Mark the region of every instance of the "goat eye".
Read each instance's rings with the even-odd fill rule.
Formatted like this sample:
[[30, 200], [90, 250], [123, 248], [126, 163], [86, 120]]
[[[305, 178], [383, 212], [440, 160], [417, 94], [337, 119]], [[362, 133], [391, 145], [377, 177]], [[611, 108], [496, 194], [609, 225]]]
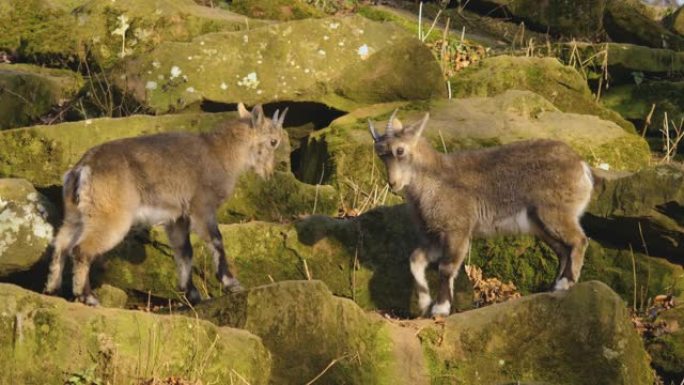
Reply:
[[272, 147], [276, 147], [278, 143], [279, 142], [275, 139], [272, 139], [271, 142]]
[[404, 148], [402, 147], [398, 147], [396, 150], [396, 155], [398, 156], [402, 156], [404, 153]]

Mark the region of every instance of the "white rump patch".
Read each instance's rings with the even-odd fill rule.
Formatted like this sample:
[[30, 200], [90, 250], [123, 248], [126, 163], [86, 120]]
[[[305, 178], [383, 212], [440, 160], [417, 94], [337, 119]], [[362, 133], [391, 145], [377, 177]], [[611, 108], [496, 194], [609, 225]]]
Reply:
[[528, 214], [526, 210], [522, 210], [508, 217], [495, 221], [492, 226], [488, 228], [484, 226], [480, 231], [486, 235], [503, 234], [510, 234], [529, 233], [531, 230], [531, 226]]
[[432, 316], [446, 316], [450, 315], [451, 305], [449, 301], [445, 301], [444, 303], [438, 304], [433, 305], [431, 313], [432, 313]]
[[135, 218], [136, 222], [152, 225], [162, 224], [170, 221], [176, 219], [179, 215], [175, 212], [161, 208], [150, 206], [141, 206], [136, 213]]

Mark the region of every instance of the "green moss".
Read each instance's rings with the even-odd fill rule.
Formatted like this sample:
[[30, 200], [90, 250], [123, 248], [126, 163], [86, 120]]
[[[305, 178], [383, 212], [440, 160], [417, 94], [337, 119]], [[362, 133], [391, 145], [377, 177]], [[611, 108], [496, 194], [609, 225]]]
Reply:
[[41, 296], [5, 283], [0, 291], [1, 335], [12, 337], [14, 342], [0, 346], [0, 383], [22, 383], [63, 384], [70, 373], [81, 373], [88, 368], [96, 368], [95, 373], [104, 381], [114, 384], [128, 383], [131, 377], [142, 378], [164, 378], [173, 376], [201, 382], [218, 381], [228, 384], [235, 371], [252, 384], [268, 384], [271, 364], [270, 355], [257, 337], [246, 332], [227, 328], [220, 328], [205, 321], [178, 316], [161, 316], [138, 312], [102, 308], [94, 309], [78, 304], [70, 304], [60, 299]]
[[[605, 286], [595, 281], [579, 285], [567, 292], [529, 296], [517, 300], [449, 317], [444, 327], [430, 325], [421, 332], [421, 341], [431, 360], [432, 384], [506, 383], [531, 382], [562, 384], [585, 384], [587, 377], [601, 384], [651, 384], [653, 380], [648, 358], [638, 336], [631, 326], [622, 301]], [[569, 321], [573, 328], [565, 327]], [[585, 357], [592, 357], [589, 363]]]
[[663, 321], [668, 325], [669, 331], [648, 341], [646, 345], [647, 349], [653, 360], [653, 365], [661, 376], [669, 380], [675, 381], [684, 375], [684, 332], [680, 329], [680, 325], [684, 322], [684, 313], [681, 308], [675, 308], [664, 312], [658, 317], [657, 321]]
[[[161, 3], [124, 0], [113, 2], [106, 0], [85, 1], [81, 0], [57, 0], [43, 1], [3, 0], [0, 4], [0, 49], [14, 53], [24, 60], [52, 64], [76, 64], [87, 59], [102, 67], [110, 67], [119, 61], [122, 50], [122, 35], [111, 33], [121, 26], [118, 17], [125, 15], [127, 19], [126, 41], [123, 49], [126, 56], [142, 53], [164, 40], [187, 41], [200, 34], [222, 30], [234, 31], [247, 28], [246, 18], [224, 10], [201, 7], [190, 0], [174, 0]], [[256, 19], [250, 23], [252, 27], [264, 24]]]
[[[378, 53], [407, 37], [407, 33], [397, 26], [374, 22], [359, 16], [299, 20], [275, 24], [242, 32], [209, 34], [196, 38], [192, 43], [163, 43], [147, 55], [131, 62], [126, 69], [128, 76], [126, 83], [121, 85], [133, 93], [138, 101], [159, 113], [180, 109], [203, 100], [231, 103], [242, 101], [248, 105], [275, 100], [304, 101], [317, 101], [342, 110], [364, 102], [361, 86], [344, 89], [345, 93], [339, 92], [345, 74], [353, 69], [372, 72], [365, 62], [378, 63]], [[424, 89], [428, 86], [408, 82], [389, 73], [385, 63], [381, 78], [390, 83], [384, 85], [386, 93], [381, 98], [394, 100], [403, 98], [416, 99], [425, 97]], [[396, 53], [399, 58], [386, 60], [393, 68], [402, 69], [401, 75], [417, 79], [432, 79], [434, 64], [425, 63], [419, 67], [412, 61], [402, 66], [407, 50], [385, 51], [385, 54]], [[181, 76], [169, 77], [174, 66], [182, 72]], [[360, 100], [348, 99], [352, 96], [359, 96]], [[430, 71], [423, 71], [428, 64]], [[243, 49], [248, 45], [255, 49]]]
[[317, 186], [305, 184], [297, 180], [291, 172], [276, 172], [270, 179], [264, 180], [252, 173], [243, 175], [238, 184], [234, 195], [219, 209], [218, 216], [220, 222], [225, 223], [243, 221], [253, 219], [276, 221], [290, 220], [308, 214], [322, 214], [333, 215], [337, 212], [338, 196], [335, 190], [329, 185], [323, 185]]
[[279, 0], [275, 1], [266, 1], [238, 0], [231, 3], [230, 9], [241, 14], [243, 14], [253, 18], [279, 20], [283, 21], [325, 16], [325, 14], [313, 6], [304, 1]]
[[508, 56], [497, 56], [484, 59], [477, 64], [460, 71], [457, 76], [451, 78], [453, 97], [491, 96], [497, 95], [511, 89], [524, 90], [530, 90], [542, 96], [552, 103], [563, 112], [569, 112], [594, 115], [616, 123], [628, 132], [635, 133], [633, 125], [613, 111], [602, 107], [596, 103], [584, 79], [574, 68], [561, 64], [558, 60], [550, 58], [514, 57]]
[[58, 106], [74, 97], [81, 87], [83, 82], [80, 75], [66, 71], [45, 69], [28, 65], [16, 65], [0, 64], [0, 130], [28, 125], [33, 123], [50, 112], [52, 108]]
[[249, 291], [244, 302], [242, 293], [237, 301], [232, 300], [232, 295], [198, 306], [199, 317], [213, 319], [224, 325], [234, 321], [231, 317], [225, 318], [216, 314], [225, 305], [235, 309], [234, 302], [247, 309], [234, 311], [246, 315], [243, 328], [258, 335], [273, 354], [272, 382], [277, 383], [294, 383], [312, 379], [324, 369], [334, 359], [339, 360], [318, 380], [324, 383], [380, 384], [403, 383], [403, 379], [395, 377], [393, 358], [393, 342], [388, 334], [387, 325], [380, 319], [368, 315], [348, 300], [333, 297], [325, 285], [318, 281], [290, 281], [256, 288]]

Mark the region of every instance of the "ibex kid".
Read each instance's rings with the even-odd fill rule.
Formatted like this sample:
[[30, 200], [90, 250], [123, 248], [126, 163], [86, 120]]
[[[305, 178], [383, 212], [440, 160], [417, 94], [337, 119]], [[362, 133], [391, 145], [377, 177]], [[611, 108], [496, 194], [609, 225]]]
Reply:
[[[410, 256], [411, 271], [417, 284], [419, 308], [426, 314], [430, 305], [433, 316], [450, 314], [454, 280], [468, 252], [472, 238], [503, 234], [529, 233], [538, 236], [555, 251], [559, 259], [559, 270], [555, 285], [555, 290], [566, 289], [578, 281], [588, 240], [578, 222], [590, 199], [593, 187], [593, 175], [588, 165], [565, 143], [553, 140], [528, 140], [492, 148], [443, 154], [436, 151], [421, 135], [429, 119], [429, 113], [421, 121], [404, 128], [396, 117], [396, 110], [390, 119], [385, 133], [380, 137], [369, 119], [369, 126], [374, 142], [375, 151], [385, 164], [390, 187], [396, 192], [406, 189], [405, 196], [422, 231], [423, 240]], [[429, 263], [439, 261], [440, 287], [436, 301], [432, 302], [424, 271]]]
[[63, 195], [65, 211], [64, 222], [56, 237], [45, 293], [55, 293], [61, 286], [65, 257], [71, 254], [73, 261], [73, 293], [77, 300], [90, 305], [99, 304], [89, 288], [89, 270], [94, 258], [110, 250], [121, 241], [134, 223], [164, 224], [177, 264], [179, 288], [193, 305], [201, 300], [199, 293], [192, 283], [192, 250], [189, 234], [192, 228], [207, 245], [212, 253], [216, 274], [223, 287], [229, 289], [239, 289], [239, 282], [229, 270], [216, 218], [216, 209], [232, 192], [239, 176], [243, 171], [252, 170], [264, 178], [273, 172], [275, 151], [283, 137], [282, 126], [287, 110], [280, 115], [277, 110], [272, 119], [266, 118], [260, 104], [249, 112], [241, 102], [238, 106], [239, 119], [225, 122], [213, 132], [197, 134], [185, 133], [166, 133], [115, 140], [91, 148], [64, 177]]

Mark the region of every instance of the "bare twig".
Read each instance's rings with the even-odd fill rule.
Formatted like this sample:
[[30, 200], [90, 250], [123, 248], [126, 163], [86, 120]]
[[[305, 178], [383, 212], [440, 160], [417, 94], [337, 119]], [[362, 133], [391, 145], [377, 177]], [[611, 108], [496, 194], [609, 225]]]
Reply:
[[641, 136], [645, 137], [647, 130], [650, 125], [652, 121], [652, 117], [656, 107], [656, 103], [653, 103], [650, 111], [646, 117], [642, 131]]
[[340, 357], [334, 359], [316, 376], [311, 380], [304, 385], [310, 385], [317, 381], [320, 378], [331, 368], [340, 361], [353, 356], [352, 354], [347, 354]]

